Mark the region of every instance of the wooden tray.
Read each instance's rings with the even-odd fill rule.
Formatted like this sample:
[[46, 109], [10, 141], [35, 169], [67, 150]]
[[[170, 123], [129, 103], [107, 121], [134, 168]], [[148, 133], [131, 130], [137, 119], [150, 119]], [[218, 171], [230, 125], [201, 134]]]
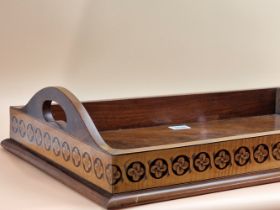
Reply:
[[[280, 92], [277, 88], [256, 90], [147, 98], [89, 102], [81, 103], [75, 96], [65, 89], [60, 87], [48, 87], [35, 94], [24, 107], [10, 107], [10, 138], [1, 142], [4, 148], [56, 178], [72, 188], [103, 206], [107, 208], [119, 208], [219, 191], [279, 181], [280, 177]], [[51, 105], [54, 101], [58, 105]]]

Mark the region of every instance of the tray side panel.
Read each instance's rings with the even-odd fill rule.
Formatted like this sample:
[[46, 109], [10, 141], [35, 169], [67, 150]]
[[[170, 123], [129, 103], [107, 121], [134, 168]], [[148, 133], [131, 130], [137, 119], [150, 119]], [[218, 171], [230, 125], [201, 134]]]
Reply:
[[[159, 97], [119, 100], [95, 102], [90, 102], [82, 103], [93, 120], [99, 131], [121, 129], [126, 128], [147, 127], [168, 124], [172, 124], [224, 119], [234, 117], [241, 117], [270, 114], [274, 114], [275, 112], [276, 89], [262, 89], [258, 90], [239, 91], [229, 92], [185, 95], [179, 96]], [[54, 112], [58, 118], [63, 118], [62, 111], [58, 107], [54, 107]]]
[[14, 141], [10, 139], [1, 142], [1, 145], [6, 149], [19, 157], [35, 166], [63, 183], [73, 189], [102, 206], [109, 209], [117, 209], [156, 202], [164, 201], [186, 197], [221, 191], [256, 185], [271, 183], [280, 181], [280, 169], [247, 174], [225, 178], [180, 185], [138, 191], [127, 193], [122, 193], [114, 195], [106, 195], [106, 193], [101, 191], [93, 186], [89, 186], [88, 183], [83, 182], [71, 173], [67, 173], [60, 168], [47, 161], [43, 158], [33, 153]]
[[30, 149], [78, 175], [86, 180], [111, 193], [121, 193], [153, 188], [170, 186], [184, 183], [188, 183], [238, 175], [280, 168], [280, 134], [270, 134], [262, 136], [248, 138], [236, 139], [192, 145], [166, 149], [111, 156], [100, 151], [52, 127], [29, 116], [18, 110], [11, 109], [11, 138], [22, 144]]
[[256, 172], [280, 168], [280, 134], [270, 134], [262, 136], [215, 142], [210, 142], [203, 144], [145, 152], [115, 156], [112, 163], [117, 166], [121, 171], [123, 181], [116, 184], [113, 189], [114, 193], [132, 191], [157, 187], [170, 186], [185, 183], [189, 183], [239, 175]]
[[43, 156], [57, 164], [71, 171], [77, 175], [110, 193], [112, 193], [113, 189], [110, 183], [111, 177], [112, 160], [111, 156], [87, 144], [63, 131], [51, 126], [47, 123], [38, 120], [15, 108], [10, 108], [10, 138], [13, 139], [36, 153]]

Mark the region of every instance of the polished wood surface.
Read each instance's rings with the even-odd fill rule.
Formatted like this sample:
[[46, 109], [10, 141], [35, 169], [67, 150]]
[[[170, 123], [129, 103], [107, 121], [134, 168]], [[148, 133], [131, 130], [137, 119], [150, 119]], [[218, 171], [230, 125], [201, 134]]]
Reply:
[[[63, 131], [79, 139], [87, 144], [91, 145], [96, 148], [105, 150], [109, 149], [106, 144], [101, 137], [90, 117], [88, 113], [85, 109], [81, 103], [71, 92], [66, 89], [62, 87], [47, 87], [37, 92], [24, 107], [20, 108], [22, 111], [39, 120], [46, 123], [50, 126]], [[54, 113], [52, 113], [52, 102], [58, 103], [61, 111], [61, 116], [65, 116], [66, 118], [60, 120], [54, 116]]]
[[[132, 199], [140, 198], [138, 192], [161, 192], [161, 189], [172, 189], [175, 194], [165, 194], [171, 198], [181, 197], [177, 193], [181, 185], [185, 186], [184, 196], [195, 195], [196, 186], [200, 186], [197, 194], [208, 192], [203, 183], [207, 183], [216, 190], [223, 190], [225, 186], [234, 187], [220, 180], [233, 179], [237, 176], [247, 176], [245, 180], [249, 180], [251, 176], [245, 174], [264, 174], [268, 171], [280, 169], [280, 127], [278, 110], [279, 102], [279, 92], [277, 88], [256, 90], [174, 96], [81, 103], [75, 96], [65, 89], [60, 87], [51, 87], [40, 90], [24, 107], [10, 107], [10, 140], [3, 147], [13, 152], [15, 145], [13, 141], [17, 142], [16, 150], [21, 146], [42, 159], [47, 159], [48, 163], [60, 170], [71, 172], [82, 184], [98, 186], [93, 190], [98, 194], [100, 189], [110, 195], [99, 204], [108, 207], [121, 206], [117, 203], [123, 200], [122, 205], [126, 206], [139, 204]], [[143, 195], [141, 203], [160, 200], [164, 199], [149, 193]], [[183, 130], [170, 130], [169, 125], [186, 124], [191, 129]], [[57, 101], [58, 105], [52, 106], [51, 101]], [[256, 183], [247, 181], [248, 185]], [[16, 154], [22, 157], [20, 151]], [[248, 186], [244, 184], [235, 186]]]
[[[42, 156], [46, 157], [51, 161], [59, 165], [92, 183], [93, 183], [106, 191], [111, 193], [113, 192], [112, 185], [107, 180], [104, 173], [105, 167], [112, 164], [112, 158], [110, 154], [101, 150], [93, 144], [89, 144], [69, 134], [63, 130], [52, 126], [53, 124], [33, 117], [15, 108], [11, 108], [11, 129], [10, 137], [22, 145]], [[97, 160], [102, 160], [102, 165], [96, 166]], [[101, 169], [102, 177], [99, 177], [97, 168]]]
[[63, 130], [55, 129], [47, 123], [37, 119], [12, 107], [11, 112], [12, 123], [11, 126], [11, 138], [40, 155], [46, 157], [51, 161], [72, 172], [91, 183], [96, 185], [108, 192], [113, 194], [174, 185], [224, 177], [278, 168], [280, 165], [279, 159], [280, 151], [280, 131], [265, 133], [256, 133], [244, 136], [234, 136], [229, 139], [220, 139], [218, 138], [192, 141], [181, 143], [161, 145], [152, 148], [148, 147], [142, 147], [140, 152], [133, 152], [138, 148], [130, 149], [119, 149], [117, 155], [103, 152], [92, 146], [64, 132]]
[[221, 120], [215, 120], [204, 122], [198, 122], [184, 123], [192, 128], [184, 130], [173, 130], [167, 127], [171, 125], [167, 125], [148, 127], [127, 129], [123, 129], [100, 132], [103, 138], [111, 147], [121, 149], [144, 147], [161, 145], [186, 142], [200, 140], [210, 139], [256, 133], [266, 132], [280, 130], [280, 115], [274, 114], [270, 115], [266, 115], [249, 117], [233, 118]]
[[34, 153], [13, 140], [8, 139], [1, 142], [1, 145], [10, 152], [16, 155], [20, 158], [28, 162], [64, 184], [100, 205], [108, 209], [118, 209], [151, 203], [181, 198], [215, 192], [251, 186], [271, 183], [280, 181], [280, 170], [278, 169], [241, 175], [220, 179], [213, 181], [206, 181], [189, 184], [183, 184], [169, 187], [165, 187], [146, 190], [142, 190], [128, 193], [123, 193], [111, 195], [107, 193], [95, 186], [78, 177], [70, 171], [68, 171], [49, 161], [45, 158]]
[[[182, 95], [176, 96], [156, 97], [132, 99], [116, 100], [84, 102], [83, 105], [88, 112], [94, 123], [99, 131], [130, 128], [146, 127], [169, 124], [174, 124], [190, 122], [204, 122], [210, 120], [216, 120], [229, 118], [270, 114], [275, 114], [275, 105], [276, 89], [262, 89], [258, 90], [237, 91], [229, 92]], [[54, 107], [54, 113], [58, 119], [63, 119], [62, 110], [58, 107]]]

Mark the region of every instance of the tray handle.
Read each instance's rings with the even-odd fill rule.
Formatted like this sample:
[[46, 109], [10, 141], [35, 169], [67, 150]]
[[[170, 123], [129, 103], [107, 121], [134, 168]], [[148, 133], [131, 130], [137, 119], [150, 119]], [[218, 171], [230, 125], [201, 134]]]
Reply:
[[[22, 109], [26, 113], [57, 128], [58, 128], [88, 144], [93, 146], [98, 147], [106, 151], [111, 149], [109, 145], [105, 142], [99, 133], [91, 118], [86, 110], [82, 104], [71, 92], [66, 89], [62, 87], [47, 87], [37, 92], [30, 100]], [[51, 112], [51, 101], [57, 102], [61, 107], [65, 113], [66, 117], [66, 123], [62, 123], [54, 119]]]

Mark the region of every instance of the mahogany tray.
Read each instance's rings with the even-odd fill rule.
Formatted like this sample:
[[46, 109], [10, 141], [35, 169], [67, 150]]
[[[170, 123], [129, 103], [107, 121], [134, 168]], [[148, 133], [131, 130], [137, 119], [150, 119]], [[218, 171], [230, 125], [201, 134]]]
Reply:
[[10, 107], [10, 138], [1, 142], [2, 146], [9, 151], [32, 164], [104, 207], [110, 209], [120, 208], [225, 190], [280, 181], [280, 91], [276, 88], [228, 92], [145, 98], [87, 102], [82, 103], [71, 93], [62, 87], [48, 87], [37, 92], [25, 106]]

